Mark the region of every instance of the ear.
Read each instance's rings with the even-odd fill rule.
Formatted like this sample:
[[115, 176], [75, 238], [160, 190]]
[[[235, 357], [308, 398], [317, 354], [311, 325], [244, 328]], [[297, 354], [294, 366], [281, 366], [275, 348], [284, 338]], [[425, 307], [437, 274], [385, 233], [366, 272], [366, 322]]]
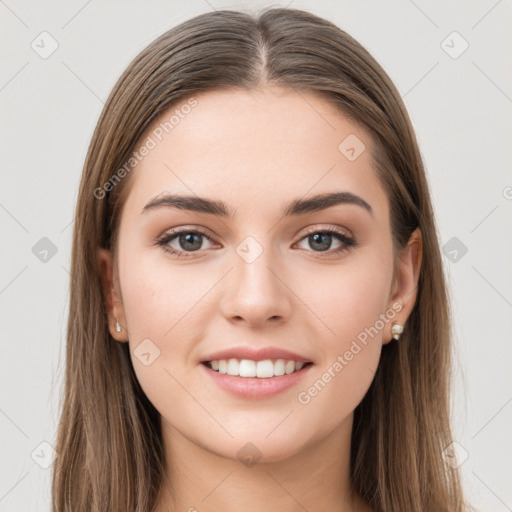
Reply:
[[418, 282], [421, 266], [422, 258], [422, 240], [420, 228], [416, 228], [412, 233], [406, 246], [400, 254], [395, 280], [392, 286], [392, 290], [388, 307], [398, 312], [393, 320], [387, 324], [387, 340], [382, 341], [384, 345], [393, 340], [391, 330], [392, 324], [395, 323], [404, 326], [404, 332], [407, 328], [406, 321], [412, 311], [416, 301], [417, 296]]
[[[118, 283], [114, 282], [113, 264], [112, 255], [110, 251], [101, 247], [98, 251], [98, 266], [100, 270], [100, 275], [102, 286], [103, 299], [107, 310], [109, 330], [113, 338], [121, 342], [128, 342], [128, 334], [124, 310], [120, 296]], [[122, 328], [121, 332], [116, 332], [117, 320]]]

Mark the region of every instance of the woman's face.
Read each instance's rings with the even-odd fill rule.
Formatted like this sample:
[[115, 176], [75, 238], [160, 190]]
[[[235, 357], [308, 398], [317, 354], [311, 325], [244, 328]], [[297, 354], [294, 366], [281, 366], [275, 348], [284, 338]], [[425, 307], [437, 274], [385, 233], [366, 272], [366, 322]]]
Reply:
[[[176, 433], [210, 452], [235, 459], [244, 445], [267, 461], [285, 458], [315, 444], [348, 424], [372, 381], [383, 344], [391, 339], [391, 323], [403, 323], [405, 313], [392, 281], [392, 250], [388, 200], [372, 167], [369, 135], [317, 96], [279, 88], [202, 93], [161, 115], [146, 131], [136, 149], [145, 144], [148, 149], [129, 177], [129, 189], [120, 220], [117, 299], [110, 332], [118, 341], [129, 341], [134, 370], [146, 395], [162, 416], [164, 431]], [[245, 371], [279, 370], [283, 366], [253, 363], [250, 352], [268, 348], [295, 353], [282, 359], [312, 362], [296, 374], [266, 378], [226, 377], [205, 366], [215, 352], [231, 349], [249, 362], [241, 363]], [[343, 192], [350, 201], [331, 201], [312, 209], [307, 207], [310, 197]], [[156, 202], [166, 196], [188, 196], [182, 202]], [[259, 354], [254, 359], [281, 359], [280, 354]], [[119, 318], [124, 331], [115, 333], [115, 317]], [[102, 262], [109, 262], [109, 254], [101, 250]], [[221, 203], [230, 215], [219, 214]], [[307, 206], [292, 208], [298, 200]], [[243, 382], [236, 389], [230, 383]], [[280, 391], [279, 382], [288, 383]], [[187, 209], [193, 203], [200, 208]]]

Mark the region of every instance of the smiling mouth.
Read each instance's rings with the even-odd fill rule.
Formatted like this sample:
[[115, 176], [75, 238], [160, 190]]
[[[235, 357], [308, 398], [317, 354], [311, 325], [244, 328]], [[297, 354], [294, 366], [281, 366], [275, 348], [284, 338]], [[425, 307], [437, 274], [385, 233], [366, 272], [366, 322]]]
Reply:
[[269, 359], [260, 361], [256, 361], [247, 359], [230, 359], [225, 359], [210, 361], [205, 361], [201, 364], [218, 373], [245, 378], [263, 378], [261, 379], [283, 376], [298, 372], [304, 368], [312, 365], [312, 362], [299, 362], [291, 360], [278, 359], [274, 360]]

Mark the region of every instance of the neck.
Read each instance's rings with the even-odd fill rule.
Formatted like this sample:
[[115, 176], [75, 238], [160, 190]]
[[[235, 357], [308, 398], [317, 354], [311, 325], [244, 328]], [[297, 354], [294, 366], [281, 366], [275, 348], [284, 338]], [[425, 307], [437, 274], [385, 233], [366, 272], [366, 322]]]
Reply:
[[[260, 512], [264, 503], [266, 509], [287, 512], [319, 510], [337, 512], [360, 512], [369, 510], [361, 500], [351, 492], [349, 470], [352, 415], [336, 429], [327, 436], [312, 442], [295, 453], [279, 460], [269, 461], [263, 457], [253, 465], [245, 464], [238, 459], [235, 453], [233, 458], [226, 458], [210, 451], [185, 437], [162, 418], [162, 427], [166, 457], [167, 471], [155, 512], [175, 512], [179, 511], [200, 512], [235, 511]], [[246, 443], [242, 441], [234, 444], [241, 447]]]

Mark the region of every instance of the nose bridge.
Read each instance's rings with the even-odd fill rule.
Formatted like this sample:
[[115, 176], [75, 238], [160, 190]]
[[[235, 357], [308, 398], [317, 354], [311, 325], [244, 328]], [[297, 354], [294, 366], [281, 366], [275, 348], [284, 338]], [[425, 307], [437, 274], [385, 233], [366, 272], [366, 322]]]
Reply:
[[290, 293], [279, 276], [282, 265], [277, 252], [271, 247], [272, 237], [268, 235], [251, 235], [244, 238], [235, 249], [233, 257], [233, 269], [228, 279], [229, 284], [222, 300], [223, 313], [228, 317], [241, 317], [251, 323], [258, 323], [274, 317], [286, 317], [290, 311]]

